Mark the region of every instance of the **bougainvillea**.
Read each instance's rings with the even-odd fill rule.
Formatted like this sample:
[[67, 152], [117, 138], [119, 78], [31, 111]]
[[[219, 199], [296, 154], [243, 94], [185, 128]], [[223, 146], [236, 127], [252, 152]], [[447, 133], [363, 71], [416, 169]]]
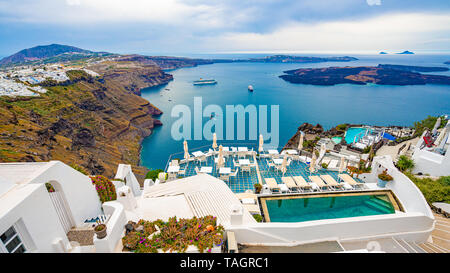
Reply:
[[100, 200], [102, 203], [108, 201], [116, 200], [117, 199], [117, 195], [114, 184], [107, 178], [101, 175], [96, 175], [98, 176], [92, 176], [90, 177], [95, 188], [99, 196]]
[[[200, 252], [210, 252], [214, 246], [220, 246], [223, 242], [223, 237], [224, 229], [222, 225], [217, 225], [217, 221], [216, 217], [210, 216], [200, 218], [194, 217], [190, 219], [178, 219], [175, 217], [170, 218], [166, 223], [161, 220], [152, 221], [141, 220], [135, 225], [136, 227], [143, 226], [139, 231], [133, 230], [121, 239], [125, 249], [133, 251], [137, 253], [156, 253], [160, 249], [165, 252], [170, 251], [185, 252], [189, 245], [193, 245], [197, 247]], [[158, 234], [156, 226], [159, 228], [160, 232]]]

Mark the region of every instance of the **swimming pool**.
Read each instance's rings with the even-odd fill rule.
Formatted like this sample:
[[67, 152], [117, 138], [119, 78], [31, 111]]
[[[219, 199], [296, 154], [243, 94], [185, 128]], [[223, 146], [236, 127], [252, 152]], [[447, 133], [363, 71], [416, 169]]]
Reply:
[[[364, 136], [364, 132], [368, 129], [361, 127], [352, 127], [348, 129], [347, 130], [345, 136], [345, 141], [349, 144], [356, 142], [357, 141]], [[355, 142], [355, 137], [356, 137], [356, 141]]]
[[336, 144], [338, 144], [342, 141], [342, 137], [332, 137], [332, 141]]
[[376, 215], [391, 214], [395, 213], [395, 208], [399, 209], [394, 200], [390, 192], [383, 192], [381, 193], [371, 193], [335, 194], [322, 194], [316, 198], [312, 195], [301, 196], [303, 195], [291, 196], [261, 197], [260, 200], [263, 210], [264, 217], [266, 222], [300, 222], [316, 220], [342, 218], [363, 216]]

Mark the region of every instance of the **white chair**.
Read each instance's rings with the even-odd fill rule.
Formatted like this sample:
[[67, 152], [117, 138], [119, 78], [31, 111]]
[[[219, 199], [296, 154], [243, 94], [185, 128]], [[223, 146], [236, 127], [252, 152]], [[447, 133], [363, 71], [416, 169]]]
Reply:
[[164, 183], [166, 180], [166, 174], [165, 172], [161, 172], [158, 174], [158, 178], [160, 182], [160, 183]]
[[238, 168], [236, 169], [234, 170], [236, 171], [232, 171], [229, 175], [229, 179], [231, 177], [236, 177], [239, 170]]
[[179, 164], [178, 160], [177, 159], [173, 159], [170, 163], [171, 166], [178, 166]]
[[196, 174], [199, 174], [200, 172], [198, 167], [196, 165], [195, 170]]
[[250, 172], [250, 166], [248, 165], [244, 165], [241, 167], [241, 171], [244, 172]]
[[185, 176], [186, 172], [186, 169], [181, 169], [178, 171], [178, 175], [180, 175]]

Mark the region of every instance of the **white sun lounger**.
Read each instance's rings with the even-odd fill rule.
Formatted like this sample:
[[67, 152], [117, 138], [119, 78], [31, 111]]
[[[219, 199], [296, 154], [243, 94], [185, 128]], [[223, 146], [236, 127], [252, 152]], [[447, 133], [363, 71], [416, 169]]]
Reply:
[[332, 176], [328, 175], [321, 175], [320, 178], [324, 180], [326, 184], [334, 188], [339, 188], [343, 187], [343, 184], [338, 183]]
[[282, 182], [290, 189], [288, 190], [294, 191], [292, 190], [297, 191], [299, 190], [299, 189], [298, 185], [295, 182], [292, 178], [293, 177], [287, 176], [285, 177], [281, 177]]
[[[312, 189], [317, 184], [312, 184], [307, 182], [302, 176], [296, 176], [292, 177], [295, 182], [299, 188], [304, 189]], [[316, 189], [318, 189], [317, 187]]]
[[281, 191], [280, 186], [279, 186], [274, 178], [265, 178], [266, 185], [267, 185], [272, 192], [275, 190], [277, 190], [279, 192]]
[[336, 169], [338, 165], [339, 161], [337, 160], [331, 160], [328, 165], [328, 169]]
[[332, 187], [328, 185], [318, 176], [309, 176], [310, 181], [316, 184], [320, 189], [325, 188], [332, 189]]
[[338, 177], [346, 183], [354, 187], [363, 187], [365, 186], [364, 183], [358, 182], [351, 177], [350, 175], [343, 173], [341, 174], [339, 174]]

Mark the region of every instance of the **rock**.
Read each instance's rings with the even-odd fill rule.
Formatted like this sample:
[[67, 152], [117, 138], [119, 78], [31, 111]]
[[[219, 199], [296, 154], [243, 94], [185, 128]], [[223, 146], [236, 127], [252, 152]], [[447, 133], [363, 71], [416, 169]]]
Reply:
[[73, 125], [63, 118], [60, 118], [57, 122], [53, 123], [49, 128], [51, 130], [56, 134], [58, 134], [62, 132], [65, 132], [64, 136], [65, 135], [71, 135], [74, 127]]
[[95, 101], [90, 100], [86, 100], [76, 104], [81, 109], [89, 111], [99, 111], [105, 109], [105, 107], [101, 105], [96, 103]]
[[138, 232], [143, 232], [144, 230], [144, 226], [142, 225], [138, 225], [140, 226], [137, 226], [135, 230]]
[[95, 146], [95, 140], [94, 136], [90, 130], [86, 128], [81, 128], [77, 133], [73, 135], [72, 141], [72, 145], [76, 147], [91, 147]]

